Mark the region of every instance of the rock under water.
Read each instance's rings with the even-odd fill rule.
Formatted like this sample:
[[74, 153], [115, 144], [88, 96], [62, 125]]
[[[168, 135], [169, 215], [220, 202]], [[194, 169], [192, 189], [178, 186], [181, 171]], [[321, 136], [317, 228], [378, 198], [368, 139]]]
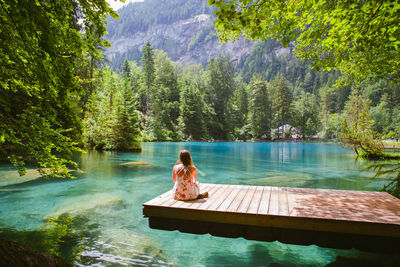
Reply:
[[41, 178], [41, 177], [40, 173], [36, 170], [32, 169], [28, 169], [30, 170], [27, 170], [25, 175], [21, 176], [19, 174], [17, 171], [4, 171], [0, 172], [0, 187], [2, 186], [6, 186], [23, 183], [35, 180]]
[[131, 162], [128, 162], [119, 164], [122, 166], [128, 167], [133, 166], [152, 166], [152, 164], [148, 162], [144, 161], [135, 161]]
[[43, 266], [54, 267], [68, 267], [72, 266], [63, 259], [57, 256], [43, 253], [26, 246], [11, 241], [0, 239], [0, 266], [5, 267], [11, 266], [14, 267], [39, 267]]

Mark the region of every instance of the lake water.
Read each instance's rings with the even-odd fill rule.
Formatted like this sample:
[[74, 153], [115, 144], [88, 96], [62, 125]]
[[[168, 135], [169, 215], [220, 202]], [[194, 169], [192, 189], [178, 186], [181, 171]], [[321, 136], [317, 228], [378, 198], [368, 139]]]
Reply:
[[[89, 152], [76, 158], [85, 173], [77, 175], [77, 179], [72, 180], [36, 178], [36, 172], [29, 172], [23, 183], [19, 183], [11, 166], [0, 165], [0, 237], [27, 244], [42, 251], [58, 254], [78, 266], [256, 266], [285, 266], [289, 265], [306, 266], [400, 266], [400, 255], [368, 253], [352, 250], [338, 250], [309, 246], [288, 245], [277, 242], [263, 242], [249, 241], [242, 238], [234, 239], [156, 230], [148, 228], [148, 219], [142, 217], [142, 203], [147, 201], [172, 188], [171, 172], [180, 150], [187, 149], [192, 153], [193, 160], [199, 171], [198, 181], [209, 183], [257, 185], [360, 190], [378, 190], [388, 181], [381, 179], [373, 179], [373, 173], [360, 171], [368, 166], [368, 162], [356, 160], [352, 151], [327, 143], [193, 143], [144, 143], [142, 153]], [[142, 161], [149, 164], [126, 166], [125, 162]]]

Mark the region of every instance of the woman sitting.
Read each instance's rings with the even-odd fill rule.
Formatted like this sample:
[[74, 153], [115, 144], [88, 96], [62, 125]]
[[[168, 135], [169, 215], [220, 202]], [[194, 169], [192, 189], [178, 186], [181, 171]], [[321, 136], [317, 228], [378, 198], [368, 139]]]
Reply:
[[208, 198], [208, 191], [200, 195], [200, 189], [199, 184], [197, 180], [197, 173], [196, 168], [193, 164], [192, 159], [190, 153], [186, 150], [182, 150], [179, 155], [180, 161], [177, 161], [177, 165], [173, 166], [173, 172], [172, 179], [174, 183], [173, 192], [173, 198], [177, 200], [191, 200], [203, 198]]

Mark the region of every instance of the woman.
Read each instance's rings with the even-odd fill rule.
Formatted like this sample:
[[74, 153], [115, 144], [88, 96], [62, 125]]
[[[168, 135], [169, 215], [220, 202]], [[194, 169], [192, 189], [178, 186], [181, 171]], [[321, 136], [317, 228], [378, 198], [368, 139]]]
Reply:
[[204, 198], [208, 198], [208, 192], [201, 194], [200, 193], [199, 183], [197, 181], [197, 173], [196, 168], [193, 164], [192, 159], [190, 153], [186, 150], [182, 150], [179, 156], [180, 160], [173, 168], [173, 172], [172, 179], [174, 183], [173, 191], [173, 195], [174, 199], [179, 200], [190, 200]]

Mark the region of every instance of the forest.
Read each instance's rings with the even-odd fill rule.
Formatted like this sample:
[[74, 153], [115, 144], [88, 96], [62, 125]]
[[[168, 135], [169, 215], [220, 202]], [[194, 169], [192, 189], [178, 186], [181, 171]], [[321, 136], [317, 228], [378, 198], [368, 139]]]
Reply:
[[[275, 56], [273, 48], [276, 44], [272, 40], [258, 44], [246, 61], [234, 66], [227, 55], [221, 55], [215, 59], [211, 59], [205, 69], [201, 65], [181, 66], [173, 62], [163, 50], [153, 50], [149, 41], [144, 48], [141, 61], [137, 62], [125, 60], [121, 70], [114, 73], [108, 66], [95, 72], [94, 90], [83, 121], [85, 126], [84, 139], [86, 144], [93, 148], [116, 149], [120, 147], [114, 137], [112, 129], [119, 130], [118, 113], [129, 114], [131, 120], [140, 128], [141, 136], [136, 140], [153, 141], [211, 140], [267, 140], [291, 137], [291, 131], [271, 134], [271, 130], [286, 124], [291, 125], [299, 130], [299, 136], [305, 138], [335, 139], [339, 136], [344, 118], [348, 118], [354, 107], [354, 99], [362, 99], [362, 103], [367, 103], [366, 107], [358, 105], [359, 112], [366, 108], [374, 130], [382, 139], [400, 135], [399, 113], [400, 87], [385, 79], [360, 85], [341, 85], [337, 82], [343, 75], [338, 71], [323, 71], [315, 72], [308, 64], [287, 55], [288, 58]], [[260, 60], [269, 46], [271, 56], [268, 60]], [[119, 103], [125, 103], [122, 110]]]

